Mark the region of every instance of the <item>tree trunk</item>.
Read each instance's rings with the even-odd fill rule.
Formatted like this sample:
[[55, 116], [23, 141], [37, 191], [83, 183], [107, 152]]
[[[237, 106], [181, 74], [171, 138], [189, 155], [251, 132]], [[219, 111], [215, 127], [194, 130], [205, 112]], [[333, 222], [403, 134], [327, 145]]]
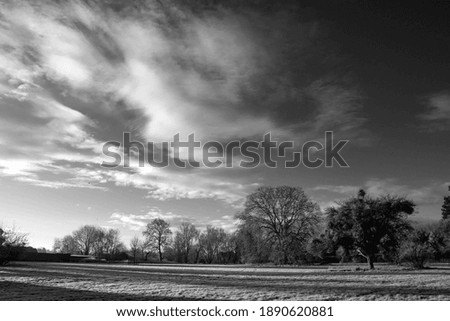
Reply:
[[158, 249], [159, 253], [159, 259], [161, 263], [163, 259], [163, 256], [161, 247], [160, 245]]
[[375, 254], [365, 254], [361, 249], [357, 249], [358, 253], [364, 257], [365, 258], [366, 258], [370, 270], [374, 269]]
[[200, 250], [198, 250], [200, 249], [196, 250], [196, 254], [195, 263], [198, 264], [199, 262], [200, 254]]
[[369, 266], [369, 269], [373, 270], [374, 268], [374, 256], [372, 255], [368, 255], [367, 258], [367, 262]]

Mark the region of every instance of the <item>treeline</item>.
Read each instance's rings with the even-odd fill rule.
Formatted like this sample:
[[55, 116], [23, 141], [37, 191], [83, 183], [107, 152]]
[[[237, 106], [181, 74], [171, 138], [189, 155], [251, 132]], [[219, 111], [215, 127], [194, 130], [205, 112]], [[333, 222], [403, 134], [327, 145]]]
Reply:
[[164, 261], [171, 261], [181, 263], [204, 263], [208, 264], [215, 263], [219, 264], [236, 263], [240, 263], [236, 233], [227, 233], [221, 228], [211, 226], [207, 226], [203, 232], [197, 229], [194, 224], [186, 222], [180, 224], [173, 236], [169, 223], [161, 219], [155, 219], [148, 224], [142, 238], [135, 237], [131, 240], [130, 247], [130, 253], [134, 262], [151, 260]]
[[240, 222], [236, 231], [228, 234], [221, 228], [209, 226], [202, 232], [191, 223], [181, 223], [173, 236], [169, 223], [161, 219], [156, 219], [148, 224], [141, 238], [135, 237], [130, 244], [130, 254], [134, 262], [150, 260], [169, 261], [184, 263], [226, 263], [323, 264], [337, 262], [357, 262], [366, 261], [370, 268], [374, 268], [374, 262], [409, 263], [421, 269], [429, 259], [437, 261], [450, 259], [450, 221], [448, 213], [450, 199], [446, 196], [442, 210], [442, 221], [423, 226], [414, 226], [409, 217], [415, 210], [415, 204], [406, 198], [388, 195], [372, 197], [360, 190], [356, 196], [348, 198], [322, 212], [317, 204], [308, 197], [301, 188], [285, 186], [278, 187], [262, 187], [247, 197], [244, 210], [235, 216]]
[[[324, 264], [336, 262], [365, 262], [373, 269], [375, 262], [409, 263], [418, 268], [423, 268], [428, 260], [450, 260], [450, 197], [445, 197], [440, 222], [416, 227], [409, 218], [415, 211], [415, 204], [406, 198], [389, 195], [371, 197], [361, 190], [356, 195], [322, 211], [317, 204], [298, 187], [280, 186], [276, 187], [261, 187], [247, 197], [243, 211], [237, 214], [238, 224], [236, 231], [228, 233], [219, 227], [209, 226], [200, 231], [193, 223], [185, 222], [173, 228], [168, 222], [160, 218], [150, 221], [141, 235], [133, 238], [128, 246], [121, 242], [119, 231], [115, 229], [106, 229], [90, 225], [82, 226], [71, 234], [55, 240], [53, 252], [86, 255], [107, 261], [160, 262], [219, 264], [258, 263], [291, 264]], [[26, 235], [0, 228], [0, 264], [13, 259], [27, 244]]]
[[58, 253], [66, 253], [82, 255], [91, 255], [98, 259], [112, 260], [112, 261], [128, 259], [127, 249], [120, 239], [120, 232], [116, 229], [107, 229], [90, 225], [84, 225], [71, 234], [67, 235], [60, 239], [58, 238], [54, 241], [53, 252]]
[[241, 223], [237, 232], [237, 238], [241, 261], [255, 263], [272, 262], [282, 264], [298, 264], [366, 261], [369, 267], [374, 269], [374, 262], [379, 261], [411, 264], [418, 268], [422, 268], [427, 260], [437, 260], [450, 259], [450, 227], [449, 212], [450, 197], [445, 197], [442, 209], [442, 221], [422, 227], [414, 226], [408, 217], [415, 212], [415, 204], [410, 200], [400, 197], [389, 195], [370, 197], [362, 190], [355, 196], [339, 202], [336, 206], [327, 208], [323, 213], [319, 210], [319, 206], [308, 197], [301, 188], [281, 186], [279, 187], [262, 187], [247, 197], [244, 211], [237, 215]]

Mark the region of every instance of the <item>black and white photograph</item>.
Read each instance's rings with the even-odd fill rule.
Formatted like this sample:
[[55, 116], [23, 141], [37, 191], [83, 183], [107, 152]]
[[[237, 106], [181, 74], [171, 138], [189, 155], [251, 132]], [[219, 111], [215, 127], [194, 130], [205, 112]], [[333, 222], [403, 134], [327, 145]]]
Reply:
[[[0, 302], [19, 301], [75, 301], [248, 301], [250, 317], [331, 317], [338, 312], [326, 303], [287, 311], [279, 303], [256, 306], [254, 301], [284, 302], [375, 301], [450, 301], [450, 1], [130, 0], [0, 0]], [[244, 316], [237, 310], [226, 316]]]

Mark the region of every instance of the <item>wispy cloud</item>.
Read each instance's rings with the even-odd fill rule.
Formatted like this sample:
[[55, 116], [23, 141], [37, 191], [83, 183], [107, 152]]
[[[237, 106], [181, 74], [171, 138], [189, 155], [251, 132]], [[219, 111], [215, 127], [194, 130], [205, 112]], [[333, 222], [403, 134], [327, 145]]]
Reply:
[[160, 208], [154, 207], [149, 211], [145, 214], [128, 214], [121, 212], [115, 212], [111, 214], [109, 222], [110, 224], [117, 225], [131, 229], [136, 231], [141, 230], [149, 223], [153, 220], [158, 218], [163, 219], [171, 223], [184, 219], [182, 215], [175, 214], [171, 212], [162, 212]]
[[149, 197], [159, 200], [213, 198], [238, 207], [242, 202], [243, 195], [255, 187], [249, 176], [227, 175], [219, 170], [178, 171], [171, 168], [117, 170], [100, 168], [102, 142], [119, 137], [125, 128], [143, 140], [156, 141], [167, 140], [177, 133], [185, 135], [195, 132], [197, 138], [203, 141], [213, 139], [224, 141], [261, 136], [270, 130], [275, 137], [294, 140], [322, 137], [323, 131], [331, 129], [347, 139], [364, 137], [361, 94], [352, 83], [328, 71], [330, 51], [316, 45], [320, 27], [319, 23], [303, 22], [288, 10], [281, 10], [269, 16], [263, 12], [219, 6], [201, 14], [189, 6], [168, 8], [158, 1], [149, 1], [137, 7], [128, 3], [112, 8], [100, 3], [43, 1], [38, 4], [25, 1], [7, 3], [1, 7], [0, 70], [3, 75], [0, 81], [0, 140], [1, 146], [0, 175], [10, 176], [25, 183], [54, 188], [74, 187], [107, 189], [109, 184], [147, 189]]
[[449, 183], [441, 182], [432, 182], [424, 186], [418, 187], [414, 187], [399, 183], [397, 179], [389, 178], [384, 179], [372, 178], [364, 182], [361, 186], [351, 185], [323, 185], [312, 188], [313, 191], [320, 191], [333, 193], [336, 200], [340, 200], [351, 196], [355, 196], [359, 189], [363, 188], [370, 196], [377, 196], [389, 194], [392, 195], [406, 197], [414, 201], [419, 205], [427, 205], [440, 203], [447, 190]]
[[422, 114], [418, 116], [422, 120], [427, 131], [433, 131], [448, 130], [450, 127], [450, 93], [440, 93], [429, 96], [426, 101], [426, 111]]
[[121, 212], [116, 212], [112, 213], [108, 222], [110, 224], [123, 227], [135, 231], [143, 231], [148, 223], [157, 218], [165, 220], [171, 225], [171, 229], [175, 232], [182, 222], [189, 222], [195, 225], [198, 229], [203, 230], [209, 225], [221, 228], [228, 232], [233, 232], [237, 227], [237, 221], [233, 216], [227, 215], [223, 215], [217, 218], [206, 217], [204, 218], [196, 218], [189, 216], [177, 214], [170, 212], [164, 212], [157, 207], [154, 207], [145, 214], [128, 214]]

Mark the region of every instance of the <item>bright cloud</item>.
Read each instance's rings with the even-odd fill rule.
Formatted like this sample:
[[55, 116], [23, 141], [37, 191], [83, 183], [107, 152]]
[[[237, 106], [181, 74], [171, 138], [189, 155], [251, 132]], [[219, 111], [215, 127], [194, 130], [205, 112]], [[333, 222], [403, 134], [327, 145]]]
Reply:
[[[255, 182], [238, 175], [227, 175], [221, 170], [189, 170], [134, 168], [128, 170], [100, 168], [103, 141], [115, 138], [126, 129], [143, 140], [159, 141], [171, 139], [176, 132], [184, 136], [193, 133], [202, 141], [213, 139], [224, 141], [261, 136], [270, 130], [276, 138], [309, 139], [323, 136], [323, 131], [331, 129], [347, 138], [360, 138], [365, 119], [360, 115], [361, 96], [354, 86], [335, 75], [312, 72], [307, 68], [318, 65], [325, 71], [329, 52], [314, 46], [317, 24], [299, 22], [285, 10], [270, 17], [263, 13], [217, 8], [204, 16], [188, 8], [167, 10], [157, 1], [151, 1], [137, 9], [126, 4], [113, 10], [102, 5], [82, 2], [60, 3], [45, 1], [37, 5], [24, 1], [5, 4], [0, 9], [5, 19], [1, 27], [0, 71], [3, 75], [0, 79], [0, 139], [1, 144], [0, 174], [33, 185], [56, 188], [73, 187], [108, 189], [112, 186], [129, 186], [148, 190], [148, 197], [158, 200], [213, 198], [239, 208], [245, 194], [255, 188]], [[279, 36], [279, 31], [287, 35], [287, 39]], [[295, 66], [285, 62], [296, 60]]]

